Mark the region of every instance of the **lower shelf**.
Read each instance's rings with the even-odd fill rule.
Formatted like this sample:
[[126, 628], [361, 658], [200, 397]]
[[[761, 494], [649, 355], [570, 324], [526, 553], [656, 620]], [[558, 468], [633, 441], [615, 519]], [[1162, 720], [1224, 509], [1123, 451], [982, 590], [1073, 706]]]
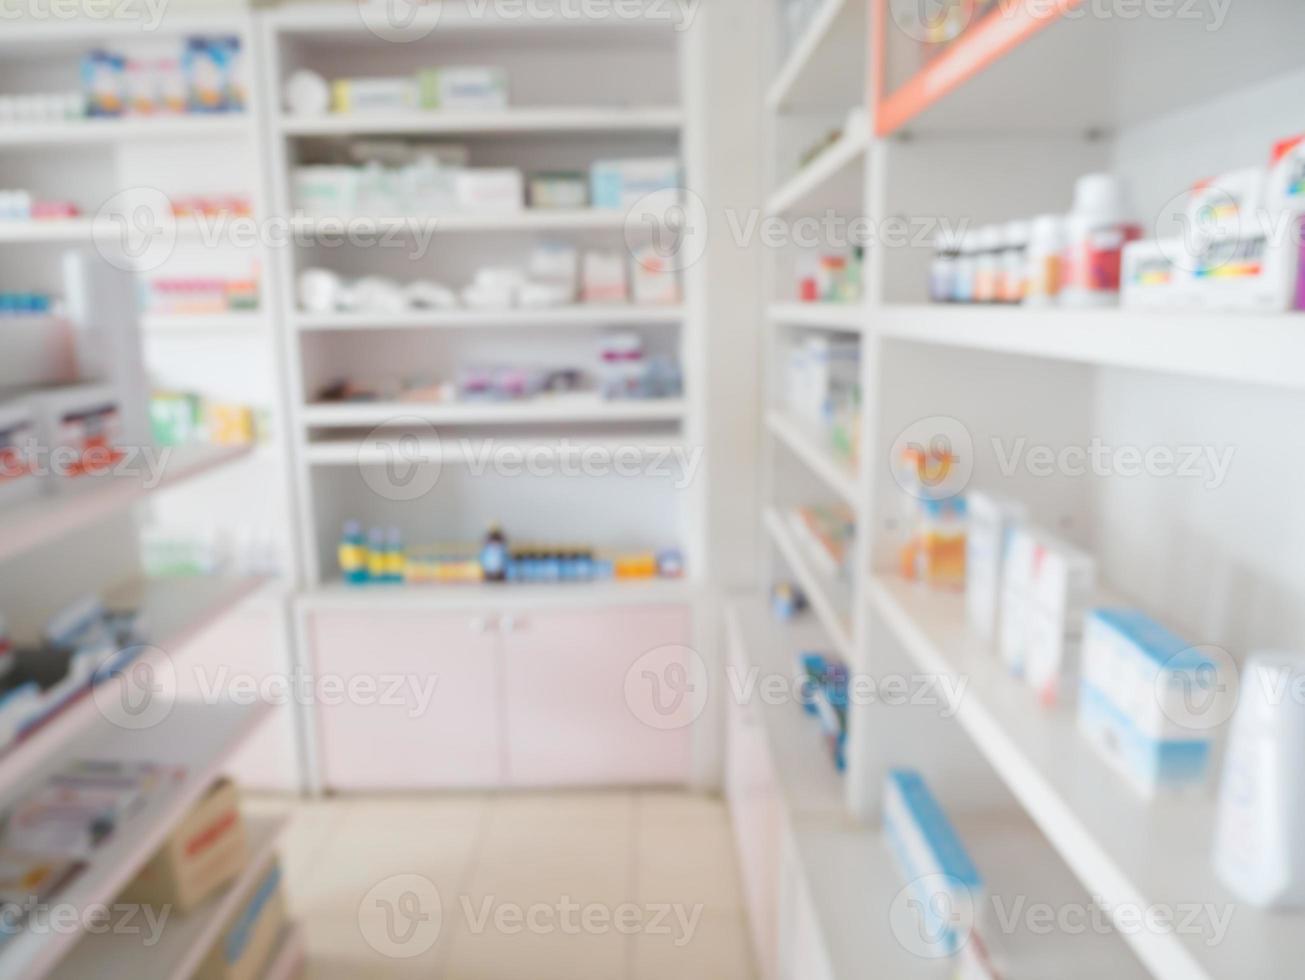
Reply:
[[812, 608], [829, 634], [830, 639], [843, 660], [851, 666], [855, 666], [855, 653], [849, 616], [851, 605], [851, 588], [846, 584], [821, 571], [791, 525], [792, 516], [770, 507], [765, 513], [764, 520], [768, 533], [804, 592]]
[[516, 585], [475, 583], [440, 585], [349, 585], [337, 582], [300, 593], [297, 603], [306, 609], [373, 608], [434, 610], [547, 608], [583, 608], [689, 602], [702, 591], [700, 585], [691, 579], [652, 579], [615, 582]]

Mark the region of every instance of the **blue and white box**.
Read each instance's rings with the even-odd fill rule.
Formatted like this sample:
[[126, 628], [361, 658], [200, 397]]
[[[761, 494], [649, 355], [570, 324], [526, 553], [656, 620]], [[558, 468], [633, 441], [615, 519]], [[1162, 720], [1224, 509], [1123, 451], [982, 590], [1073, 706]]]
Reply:
[[958, 926], [979, 928], [984, 896], [984, 883], [968, 852], [919, 772], [905, 769], [889, 771], [886, 782], [883, 819], [885, 836], [903, 878], [917, 893], [913, 897], [921, 917], [921, 935], [926, 937], [939, 955], [954, 955], [969, 937], [968, 928], [963, 935]]
[[1217, 664], [1207, 655], [1138, 610], [1096, 609], [1089, 615], [1085, 631], [1078, 725], [1081, 732], [1144, 796], [1183, 795], [1203, 788], [1210, 766], [1213, 733], [1223, 715], [1219, 699], [1227, 697]]
[[997, 639], [1001, 597], [1002, 574], [1010, 539], [1015, 529], [1026, 520], [1026, 511], [1022, 503], [979, 491], [969, 491], [967, 495], [966, 580], [966, 600], [967, 618], [972, 629], [987, 642], [992, 643]]
[[599, 209], [628, 211], [651, 195], [680, 188], [680, 162], [674, 157], [595, 161], [590, 172], [592, 207]]

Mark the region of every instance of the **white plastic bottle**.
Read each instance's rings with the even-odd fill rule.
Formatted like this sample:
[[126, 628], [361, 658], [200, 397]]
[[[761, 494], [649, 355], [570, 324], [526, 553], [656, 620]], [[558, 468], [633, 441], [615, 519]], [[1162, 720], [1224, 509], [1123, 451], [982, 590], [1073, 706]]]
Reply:
[[977, 236], [977, 248], [973, 298], [973, 302], [986, 304], [997, 302], [1002, 258], [1003, 235], [1001, 226], [990, 225], [980, 229]]
[[1266, 653], [1252, 656], [1244, 669], [1238, 709], [1233, 721], [1220, 792], [1214, 859], [1216, 873], [1226, 886], [1246, 902], [1265, 908], [1305, 908], [1305, 779], [1305, 654]]
[[1058, 215], [1043, 215], [1036, 218], [1031, 224], [1028, 244], [1025, 255], [1026, 266], [1024, 304], [1030, 306], [1050, 306], [1058, 303], [1061, 286], [1063, 254], [1065, 249], [1065, 219]]
[[1001, 255], [1002, 268], [999, 275], [998, 302], [1017, 304], [1023, 301], [1027, 286], [1027, 253], [1029, 242], [1030, 228], [1028, 223], [1023, 221], [1013, 221], [1006, 224], [1004, 231], [1004, 246]]
[[1135, 220], [1125, 185], [1121, 179], [1109, 174], [1092, 174], [1080, 177], [1075, 186], [1074, 207], [1066, 222], [1066, 245], [1060, 301], [1065, 306], [1096, 307], [1117, 305], [1119, 301], [1123, 248], [1126, 243], [1141, 238], [1141, 229]]

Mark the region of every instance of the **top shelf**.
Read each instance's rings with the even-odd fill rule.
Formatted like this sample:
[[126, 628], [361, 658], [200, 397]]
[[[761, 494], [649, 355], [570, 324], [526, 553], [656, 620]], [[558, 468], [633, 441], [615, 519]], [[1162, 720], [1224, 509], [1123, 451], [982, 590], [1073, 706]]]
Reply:
[[519, 108], [489, 112], [416, 111], [404, 113], [365, 115], [338, 114], [309, 117], [281, 117], [280, 130], [287, 136], [347, 136], [357, 134], [454, 134], [503, 135], [598, 132], [603, 133], [661, 132], [674, 133], [683, 126], [683, 113], [675, 107], [578, 107], [574, 108]]
[[864, 88], [861, 73], [851, 74], [846, 67], [866, 64], [866, 0], [826, 0], [788, 55], [766, 94], [765, 107], [774, 112], [799, 109], [845, 109], [864, 104], [864, 96], [848, 101], [849, 92], [858, 92]]
[[[875, 130], [881, 137], [905, 128], [924, 133], [1076, 133], [1117, 130], [1266, 80], [1300, 67], [1299, 39], [1305, 35], [1305, 6], [1294, 0], [1269, 0], [1251, 5], [1227, 5], [1221, 21], [1214, 5], [1169, 5], [1170, 16], [1147, 16], [1142, 5], [1107, 5], [1105, 14], [1087, 0], [1052, 0], [1046, 3], [999, 4], [993, 12], [891, 93], [881, 83]], [[875, 20], [889, 58], [916, 45], [889, 18], [890, 0], [875, 0]]]

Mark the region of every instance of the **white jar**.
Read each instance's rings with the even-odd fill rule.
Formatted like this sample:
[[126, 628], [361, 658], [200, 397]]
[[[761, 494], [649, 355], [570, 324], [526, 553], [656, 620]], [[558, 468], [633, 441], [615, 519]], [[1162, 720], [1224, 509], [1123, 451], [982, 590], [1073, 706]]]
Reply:
[[1049, 306], [1057, 303], [1061, 287], [1063, 253], [1066, 247], [1065, 232], [1065, 218], [1057, 215], [1041, 215], [1030, 224], [1028, 245], [1025, 254], [1025, 287], [1023, 303], [1029, 306]]
[[1092, 174], [1080, 177], [1075, 187], [1074, 210], [1067, 218], [1066, 242], [1061, 299], [1062, 305], [1092, 307], [1117, 305], [1119, 300], [1123, 246], [1141, 237], [1141, 229], [1134, 219], [1126, 188], [1122, 180], [1109, 174]]

